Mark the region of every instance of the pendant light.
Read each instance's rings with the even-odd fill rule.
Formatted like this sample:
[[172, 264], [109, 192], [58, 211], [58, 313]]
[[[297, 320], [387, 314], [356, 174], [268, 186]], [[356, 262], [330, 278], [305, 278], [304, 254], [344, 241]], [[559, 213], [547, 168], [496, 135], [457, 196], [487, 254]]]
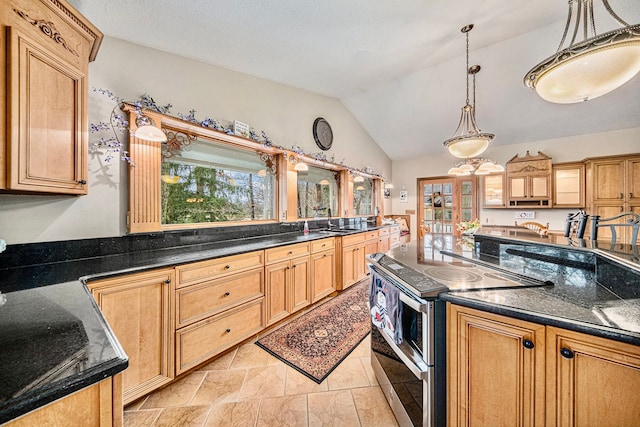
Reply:
[[[462, 108], [461, 117], [457, 128], [452, 137], [448, 139], [443, 143], [452, 155], [459, 158], [469, 158], [478, 156], [485, 151], [495, 135], [490, 133], [481, 132], [478, 128], [475, 116], [475, 75], [480, 71], [481, 67], [477, 64], [469, 68], [469, 33], [473, 27], [473, 23], [462, 28], [460, 31], [466, 35], [466, 103]], [[469, 102], [469, 75], [472, 75], [474, 79], [473, 96], [473, 105]]]
[[[537, 92], [540, 97], [552, 103], [575, 103], [595, 98], [615, 90], [634, 77], [640, 70], [640, 24], [630, 25], [623, 20], [611, 9], [608, 0], [602, 0], [603, 6], [610, 15], [622, 28], [600, 34], [596, 33], [593, 9], [593, 0], [568, 0], [569, 8], [565, 29], [557, 52], [534, 67], [524, 76], [524, 84]], [[569, 46], [563, 49], [572, 21], [574, 25]], [[582, 33], [584, 40], [576, 42], [577, 33]], [[575, 18], [573, 12], [575, 3], [577, 3]]]

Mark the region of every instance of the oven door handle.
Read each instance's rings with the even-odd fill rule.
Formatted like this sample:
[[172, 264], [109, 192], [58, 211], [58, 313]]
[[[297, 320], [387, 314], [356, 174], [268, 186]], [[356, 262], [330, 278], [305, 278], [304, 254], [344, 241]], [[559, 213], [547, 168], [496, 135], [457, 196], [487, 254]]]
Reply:
[[406, 354], [393, 340], [385, 331], [374, 325], [371, 326], [377, 328], [380, 333], [387, 343], [392, 349], [397, 356], [401, 359], [405, 366], [419, 379], [424, 381], [428, 379], [428, 373], [429, 375], [428, 367], [425, 362], [420, 359], [419, 355], [416, 354], [412, 357]]

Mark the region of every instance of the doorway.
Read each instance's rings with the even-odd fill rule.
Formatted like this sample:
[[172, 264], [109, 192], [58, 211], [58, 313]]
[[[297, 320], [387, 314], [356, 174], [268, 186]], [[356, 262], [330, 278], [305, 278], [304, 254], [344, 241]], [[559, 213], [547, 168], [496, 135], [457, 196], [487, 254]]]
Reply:
[[455, 225], [463, 221], [472, 221], [478, 217], [477, 179], [474, 175], [467, 177], [450, 177], [418, 178], [418, 224], [419, 234], [437, 234], [458, 236], [460, 234]]

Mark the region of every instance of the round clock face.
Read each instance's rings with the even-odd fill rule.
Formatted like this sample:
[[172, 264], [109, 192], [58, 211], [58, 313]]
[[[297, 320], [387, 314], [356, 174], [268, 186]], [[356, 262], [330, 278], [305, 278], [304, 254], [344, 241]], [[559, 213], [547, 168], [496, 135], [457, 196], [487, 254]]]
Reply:
[[313, 135], [316, 143], [319, 148], [326, 151], [330, 149], [332, 145], [333, 139], [333, 135], [332, 130], [328, 122], [323, 118], [317, 118], [313, 124]]

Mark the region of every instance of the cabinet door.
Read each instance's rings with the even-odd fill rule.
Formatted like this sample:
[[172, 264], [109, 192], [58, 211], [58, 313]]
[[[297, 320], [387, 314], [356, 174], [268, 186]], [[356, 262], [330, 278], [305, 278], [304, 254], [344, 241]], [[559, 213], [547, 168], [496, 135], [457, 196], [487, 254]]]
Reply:
[[266, 309], [266, 326], [270, 325], [288, 316], [288, 306], [287, 291], [289, 271], [291, 269], [289, 260], [275, 264], [269, 265], [265, 267], [265, 287]]
[[553, 207], [558, 208], [581, 208], [585, 207], [585, 184], [584, 186], [585, 166], [583, 163], [569, 163], [565, 164], [553, 164]]
[[[624, 208], [622, 204], [613, 204], [611, 205], [599, 204], [593, 206], [593, 215], [599, 215], [601, 219], [611, 218], [622, 213]], [[598, 227], [598, 240], [610, 240], [613, 238], [609, 227]], [[624, 227], [617, 227], [616, 232], [617, 233], [616, 242], [621, 243], [625, 242], [625, 232]], [[616, 221], [608, 222], [608, 224], [623, 223], [624, 219], [621, 218]], [[590, 234], [591, 220], [587, 228], [587, 232]]]
[[134, 400], [171, 381], [174, 377], [174, 270], [155, 271], [118, 277], [92, 282], [88, 286], [129, 359], [129, 366], [123, 373], [123, 400], [125, 404]]
[[640, 347], [552, 327], [547, 327], [547, 425], [571, 426], [637, 426], [640, 418]]
[[297, 258], [291, 261], [290, 280], [291, 283], [289, 288], [290, 294], [291, 307], [289, 309], [289, 313], [292, 313], [301, 309], [311, 304], [310, 271], [310, 267], [309, 256]]
[[[626, 185], [626, 197], [628, 202], [634, 205], [640, 205], [640, 157], [638, 158], [634, 158], [627, 160], [626, 165], [627, 176]], [[632, 209], [628, 210], [632, 212]]]
[[[386, 252], [389, 250], [390, 244], [389, 236], [388, 235], [380, 238], [378, 244], [378, 249], [377, 247], [378, 252]], [[365, 253], [366, 255], [366, 250]]]
[[66, 61], [25, 34], [18, 27], [9, 27], [8, 77], [8, 122], [14, 124], [8, 127], [8, 167], [7, 186], [12, 190], [73, 194], [87, 194], [87, 163], [88, 149], [87, 124], [87, 82], [86, 73]]
[[509, 195], [509, 199], [523, 199], [527, 197], [527, 182], [526, 177], [509, 177], [508, 179]]
[[354, 245], [343, 248], [342, 259], [342, 278], [341, 289], [345, 289], [350, 286], [357, 282], [358, 267], [358, 253], [359, 249], [358, 245]]
[[335, 283], [336, 279], [335, 266], [335, 251], [327, 251], [325, 252], [313, 254], [311, 258], [311, 271], [312, 303], [314, 303], [326, 296], [330, 294], [336, 290]]
[[377, 239], [366, 241], [365, 243], [364, 252], [365, 250], [365, 255], [372, 254], [380, 252], [380, 248], [379, 241], [382, 239], [375, 238]]
[[551, 197], [551, 188], [549, 176], [533, 176], [529, 177], [529, 197], [537, 199], [545, 199]]
[[504, 190], [505, 186], [504, 182], [505, 178], [505, 173], [483, 176], [482, 179], [482, 201], [483, 208], [505, 208], [505, 194]]
[[613, 202], [622, 203], [624, 196], [625, 169], [624, 164], [624, 160], [615, 159], [609, 160], [600, 160], [592, 163], [592, 175], [593, 191], [592, 198], [594, 203]]
[[480, 425], [529, 426], [544, 425], [544, 373], [545, 339], [544, 326], [448, 304], [447, 349], [448, 356], [447, 371], [449, 400], [448, 405], [449, 425]]

